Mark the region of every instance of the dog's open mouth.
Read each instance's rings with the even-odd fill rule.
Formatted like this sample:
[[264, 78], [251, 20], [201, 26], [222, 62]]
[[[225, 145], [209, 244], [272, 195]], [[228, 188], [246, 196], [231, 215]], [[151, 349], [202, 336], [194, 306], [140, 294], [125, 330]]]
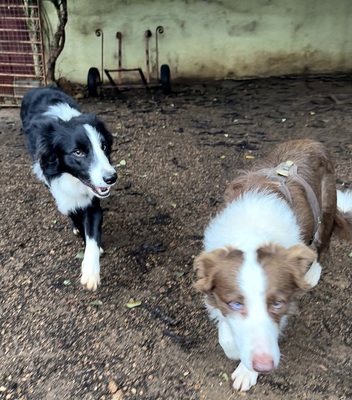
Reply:
[[98, 197], [103, 198], [109, 196], [110, 192], [110, 187], [100, 187], [92, 185], [91, 183], [83, 179], [80, 179], [82, 183], [89, 187]]

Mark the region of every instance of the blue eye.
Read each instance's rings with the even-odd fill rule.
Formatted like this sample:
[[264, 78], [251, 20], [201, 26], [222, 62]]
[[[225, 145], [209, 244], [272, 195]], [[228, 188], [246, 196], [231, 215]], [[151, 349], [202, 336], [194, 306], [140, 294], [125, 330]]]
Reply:
[[272, 308], [276, 310], [277, 310], [281, 309], [283, 305], [283, 301], [277, 300], [272, 304]]
[[234, 301], [229, 303], [228, 302], [228, 306], [234, 311], [243, 311], [244, 309], [244, 304], [240, 302], [236, 301]]

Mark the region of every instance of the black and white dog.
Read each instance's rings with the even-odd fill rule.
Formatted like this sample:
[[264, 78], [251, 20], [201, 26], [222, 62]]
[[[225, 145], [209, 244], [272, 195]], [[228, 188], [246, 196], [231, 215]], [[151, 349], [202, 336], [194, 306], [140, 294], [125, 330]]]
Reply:
[[91, 290], [96, 290], [100, 282], [100, 259], [101, 230], [103, 213], [98, 199], [107, 197], [110, 192], [110, 187], [117, 181], [117, 175], [109, 160], [112, 143], [112, 136], [101, 121], [93, 114], [81, 112], [76, 102], [70, 97], [58, 89], [50, 88], [36, 88], [28, 91], [23, 98], [21, 109], [22, 128], [27, 138], [27, 147], [34, 161], [33, 170], [36, 175], [49, 189], [56, 201], [59, 211], [73, 220], [73, 233], [81, 233], [85, 243], [85, 251], [82, 266], [81, 283]]

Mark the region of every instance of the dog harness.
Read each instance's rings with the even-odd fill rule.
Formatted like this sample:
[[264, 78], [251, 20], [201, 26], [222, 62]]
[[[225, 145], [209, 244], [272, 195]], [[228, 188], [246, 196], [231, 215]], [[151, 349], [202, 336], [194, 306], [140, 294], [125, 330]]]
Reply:
[[311, 186], [298, 173], [298, 167], [293, 161], [289, 160], [280, 164], [274, 168], [265, 168], [258, 171], [260, 173], [264, 174], [270, 181], [275, 182], [279, 184], [279, 189], [283, 194], [288, 201], [288, 202], [292, 204], [292, 197], [288, 188], [286, 184], [289, 180], [298, 182], [302, 185], [305, 190], [314, 218], [315, 227], [314, 232], [312, 236], [311, 242], [312, 242], [321, 222], [321, 215], [320, 206], [317, 198]]

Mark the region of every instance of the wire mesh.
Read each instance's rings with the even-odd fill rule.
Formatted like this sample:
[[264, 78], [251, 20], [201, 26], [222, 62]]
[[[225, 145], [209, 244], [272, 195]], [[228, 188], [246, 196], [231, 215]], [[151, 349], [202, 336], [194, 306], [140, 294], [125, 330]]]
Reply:
[[0, 0], [0, 106], [10, 106], [19, 105], [24, 94], [29, 88], [45, 85], [45, 65], [41, 27], [40, 14], [40, 0]]

